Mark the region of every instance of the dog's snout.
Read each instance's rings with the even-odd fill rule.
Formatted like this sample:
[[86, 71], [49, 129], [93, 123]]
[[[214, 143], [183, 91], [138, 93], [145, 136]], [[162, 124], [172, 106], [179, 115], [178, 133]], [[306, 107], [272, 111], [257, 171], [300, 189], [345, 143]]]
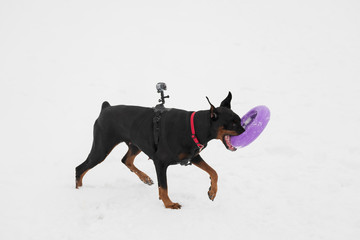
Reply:
[[245, 130], [241, 125], [238, 130], [238, 133], [239, 135], [243, 133], [244, 131], [245, 133]]

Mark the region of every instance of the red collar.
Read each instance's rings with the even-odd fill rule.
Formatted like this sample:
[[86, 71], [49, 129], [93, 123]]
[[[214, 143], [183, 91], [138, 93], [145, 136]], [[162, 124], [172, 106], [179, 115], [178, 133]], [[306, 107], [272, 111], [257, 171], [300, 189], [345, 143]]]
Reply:
[[204, 146], [205, 145], [200, 144], [199, 140], [198, 139], [195, 134], [194, 118], [194, 117], [196, 113], [197, 112], [193, 112], [191, 115], [190, 121], [191, 127], [192, 138], [195, 143], [199, 149], [199, 153], [200, 152], [203, 150]]

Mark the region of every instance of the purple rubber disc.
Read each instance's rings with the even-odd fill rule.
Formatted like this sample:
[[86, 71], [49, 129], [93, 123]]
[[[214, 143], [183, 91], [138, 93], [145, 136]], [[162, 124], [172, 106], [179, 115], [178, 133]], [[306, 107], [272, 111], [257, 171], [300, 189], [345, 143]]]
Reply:
[[257, 106], [252, 109], [242, 117], [241, 121], [241, 125], [245, 128], [245, 132], [240, 135], [231, 137], [231, 144], [236, 147], [241, 148], [246, 146], [253, 142], [262, 132], [264, 130], [270, 119], [270, 111], [267, 107], [262, 105], [263, 106]]

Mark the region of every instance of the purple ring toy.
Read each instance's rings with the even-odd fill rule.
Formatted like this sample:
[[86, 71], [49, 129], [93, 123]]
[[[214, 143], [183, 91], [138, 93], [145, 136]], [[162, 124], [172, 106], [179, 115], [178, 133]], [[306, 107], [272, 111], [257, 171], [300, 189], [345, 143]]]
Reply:
[[233, 146], [242, 148], [248, 145], [256, 139], [262, 132], [268, 123], [270, 119], [270, 111], [267, 107], [262, 105], [263, 106], [257, 106], [252, 109], [242, 117], [241, 121], [241, 125], [245, 128], [245, 132], [240, 135], [236, 136], [231, 136], [231, 137], [230, 141]]

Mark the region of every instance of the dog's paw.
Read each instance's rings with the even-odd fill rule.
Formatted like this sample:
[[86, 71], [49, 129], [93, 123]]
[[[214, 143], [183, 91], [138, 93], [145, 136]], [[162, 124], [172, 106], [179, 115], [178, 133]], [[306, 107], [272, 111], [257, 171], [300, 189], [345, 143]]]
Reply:
[[208, 193], [209, 199], [213, 201], [214, 201], [215, 197], [216, 197], [217, 189], [215, 188], [210, 187]]
[[143, 182], [148, 185], [153, 185], [154, 184], [153, 180], [149, 177], [147, 176], [146, 178], [142, 179]]
[[75, 185], [76, 189], [80, 189], [78, 188], [82, 187], [82, 181], [80, 180], [76, 180]]
[[154, 183], [152, 179], [144, 173], [142, 173], [142, 172], [138, 174], [139, 177], [141, 181], [148, 185], [153, 185], [153, 183]]
[[175, 209], [181, 209], [182, 206], [178, 203], [173, 203], [169, 204], [165, 206], [166, 208]]

